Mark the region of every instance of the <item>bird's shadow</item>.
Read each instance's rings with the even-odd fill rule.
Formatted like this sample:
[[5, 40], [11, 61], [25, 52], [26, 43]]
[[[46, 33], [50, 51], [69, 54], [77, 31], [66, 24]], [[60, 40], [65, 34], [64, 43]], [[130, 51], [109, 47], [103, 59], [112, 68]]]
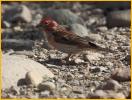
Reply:
[[61, 66], [64, 65], [68, 65], [66, 66], [71, 65], [76, 65], [76, 63], [72, 61], [65, 60], [59, 59], [48, 59], [50, 60], [40, 61], [39, 62], [39, 63], [44, 64], [49, 64]]

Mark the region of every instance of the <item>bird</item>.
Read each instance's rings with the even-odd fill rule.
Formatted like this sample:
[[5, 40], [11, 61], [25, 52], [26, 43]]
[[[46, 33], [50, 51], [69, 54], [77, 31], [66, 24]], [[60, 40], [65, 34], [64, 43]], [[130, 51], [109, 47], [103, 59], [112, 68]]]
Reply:
[[56, 21], [51, 18], [47, 17], [48, 18], [43, 18], [37, 26], [37, 28], [38, 28], [45, 34], [43, 34], [46, 39], [47, 42], [50, 49], [55, 49], [62, 52], [69, 54], [71, 56], [73, 54], [75, 54], [84, 50], [88, 50], [97, 51], [101, 50], [102, 51], [106, 51], [106, 49], [99, 46], [94, 43], [93, 42], [90, 38], [86, 37], [81, 37], [75, 33], [68, 30], [63, 26], [58, 24], [57, 21]]

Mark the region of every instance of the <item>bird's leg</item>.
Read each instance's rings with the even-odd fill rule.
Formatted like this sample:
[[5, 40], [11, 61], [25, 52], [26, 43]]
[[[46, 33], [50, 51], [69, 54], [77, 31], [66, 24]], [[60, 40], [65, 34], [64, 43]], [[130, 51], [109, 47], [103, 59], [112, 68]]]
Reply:
[[81, 53], [82, 52], [77, 52], [73, 53], [70, 53], [65, 59], [66, 61], [71, 62], [75, 60]]
[[69, 55], [60, 61], [64, 64], [72, 63], [70, 62], [74, 61], [70, 58], [74, 55], [72, 54], [67, 54]]
[[76, 59], [79, 55], [80, 54], [70, 54], [69, 57], [69, 61], [72, 61]]

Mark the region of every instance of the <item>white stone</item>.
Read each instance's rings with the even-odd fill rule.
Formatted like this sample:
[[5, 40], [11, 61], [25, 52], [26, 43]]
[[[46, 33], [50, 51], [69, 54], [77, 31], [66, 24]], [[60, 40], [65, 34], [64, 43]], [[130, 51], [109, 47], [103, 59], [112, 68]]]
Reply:
[[100, 60], [100, 58], [104, 58], [104, 55], [96, 52], [88, 51], [86, 57], [87, 60], [92, 61]]
[[30, 71], [35, 71], [33, 70], [37, 71], [37, 74], [38, 72], [40, 76], [44, 76], [44, 77], [46, 76], [52, 78], [54, 77], [53, 73], [44, 66], [41, 64], [29, 59], [23, 58], [19, 56], [18, 56], [2, 55], [2, 89], [6, 88], [10, 88], [12, 86], [16, 86], [19, 80], [21, 79], [25, 79], [25, 77], [26, 73]]
[[52, 82], [47, 82], [49, 81], [39, 84], [38, 89], [41, 91], [49, 90], [50, 91], [54, 90], [56, 87], [54, 83]]
[[26, 75], [25, 79], [26, 79], [27, 84], [32, 84], [34, 86], [38, 86], [43, 80], [43, 76], [42, 76], [36, 71], [29, 71], [31, 72], [27, 72]]

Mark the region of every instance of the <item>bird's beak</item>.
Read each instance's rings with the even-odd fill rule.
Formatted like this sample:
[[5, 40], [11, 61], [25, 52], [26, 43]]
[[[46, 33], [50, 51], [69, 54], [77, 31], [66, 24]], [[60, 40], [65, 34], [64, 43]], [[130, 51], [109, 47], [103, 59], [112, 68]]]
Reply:
[[35, 27], [39, 29], [40, 28], [42, 28], [42, 26], [43, 25], [39, 24]]
[[39, 24], [35, 27], [40, 30], [44, 30], [47, 26], [42, 24]]

